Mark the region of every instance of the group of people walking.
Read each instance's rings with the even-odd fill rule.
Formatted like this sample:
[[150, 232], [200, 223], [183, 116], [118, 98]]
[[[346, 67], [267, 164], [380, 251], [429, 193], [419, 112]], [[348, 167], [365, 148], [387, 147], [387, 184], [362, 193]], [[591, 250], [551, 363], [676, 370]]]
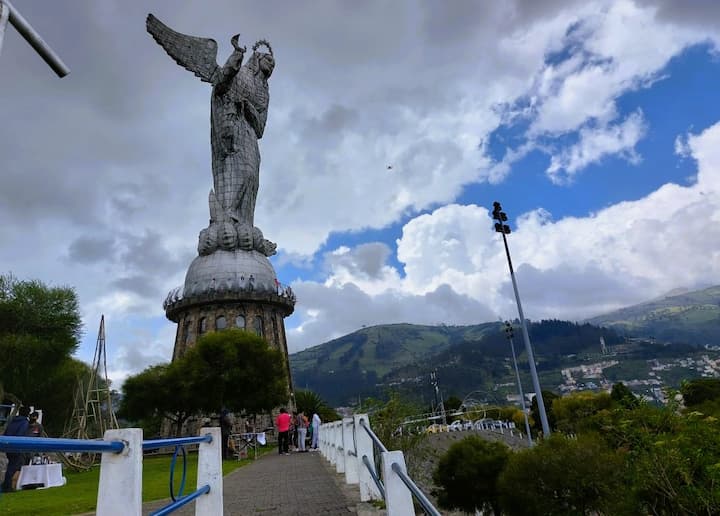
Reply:
[[289, 455], [291, 442], [297, 452], [306, 452], [310, 449], [317, 450], [321, 420], [318, 414], [315, 412], [310, 420], [302, 411], [289, 414], [285, 408], [281, 408], [275, 422], [278, 435], [278, 452], [281, 454]]

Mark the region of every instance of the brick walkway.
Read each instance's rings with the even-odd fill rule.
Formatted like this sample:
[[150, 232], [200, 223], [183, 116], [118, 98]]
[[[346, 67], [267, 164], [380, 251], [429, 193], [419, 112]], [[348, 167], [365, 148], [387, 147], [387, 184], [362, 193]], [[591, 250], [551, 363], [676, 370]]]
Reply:
[[[263, 456], [251, 464], [237, 469], [224, 478], [224, 501], [225, 515], [239, 516], [250, 515], [315, 515], [319, 514], [338, 515], [357, 514], [357, 507], [360, 501], [359, 488], [344, 485], [344, 476], [338, 475], [328, 462], [317, 451], [306, 453], [293, 453], [289, 456], [272, 453]], [[144, 515], [160, 508], [170, 501], [146, 503], [142, 506]], [[194, 503], [190, 503], [172, 514], [194, 516]]]

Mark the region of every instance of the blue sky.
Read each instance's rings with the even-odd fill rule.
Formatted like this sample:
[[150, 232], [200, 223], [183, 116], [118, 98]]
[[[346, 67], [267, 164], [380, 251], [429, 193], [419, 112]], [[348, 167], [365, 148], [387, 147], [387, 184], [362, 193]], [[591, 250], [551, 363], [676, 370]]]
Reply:
[[714, 2], [629, 1], [577, 1], [426, 4], [422, 2], [308, 3], [214, 1], [178, 6], [166, 0], [129, 5], [118, 1], [74, 3], [63, 6], [28, 0], [21, 11], [71, 67], [71, 75], [59, 81], [16, 33], [9, 29], [0, 57], [0, 149], [3, 184], [0, 196], [0, 264], [16, 276], [76, 287], [87, 332], [77, 356], [91, 361], [100, 314], [105, 313], [111, 376], [117, 380], [171, 357], [175, 328], [161, 310], [166, 292], [180, 284], [196, 252], [197, 234], [207, 223], [207, 193], [211, 185], [209, 150], [209, 88], [171, 61], [144, 31], [144, 19], [149, 11], [178, 31], [217, 39], [221, 63], [230, 52], [229, 37], [240, 31], [243, 45], [267, 37], [276, 53], [267, 130], [260, 144], [262, 160], [256, 223], [279, 248], [272, 260], [281, 282], [291, 284], [298, 298], [295, 314], [286, 320], [289, 349], [295, 352], [370, 325], [395, 322], [469, 324], [517, 315], [501, 239], [492, 231], [492, 201], [502, 202], [514, 231], [509, 238], [526, 316], [578, 320], [686, 288], [720, 284], [720, 59], [720, 7]]

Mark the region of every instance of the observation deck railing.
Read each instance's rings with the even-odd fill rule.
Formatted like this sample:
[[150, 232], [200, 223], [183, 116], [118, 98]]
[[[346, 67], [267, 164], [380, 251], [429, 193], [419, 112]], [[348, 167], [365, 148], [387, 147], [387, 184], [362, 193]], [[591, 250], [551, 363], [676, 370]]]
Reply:
[[[371, 429], [368, 416], [362, 414], [321, 425], [319, 435], [319, 447], [323, 457], [336, 467], [337, 473], [344, 473], [346, 484], [359, 484], [361, 501], [384, 499], [388, 516], [415, 516], [413, 497], [418, 501], [425, 513], [434, 516], [440, 516], [439, 512], [416, 485], [408, 476], [403, 451], [389, 451]], [[381, 469], [377, 471], [375, 465], [375, 448], [379, 449]]]
[[[175, 451], [170, 466], [170, 496], [173, 502], [150, 514], [154, 516], [166, 515], [195, 500], [195, 515], [223, 515], [223, 482], [220, 444], [221, 440], [220, 428], [201, 428], [199, 437], [190, 437], [150, 440], [143, 440], [142, 429], [119, 429], [106, 431], [102, 440], [91, 440], [0, 436], [0, 451], [21, 453], [28, 452], [89, 453], [101, 453], [100, 477], [97, 498], [96, 514], [100, 516], [142, 515], [142, 469], [143, 451], [175, 446]], [[183, 496], [187, 468], [185, 445], [198, 444], [197, 490]], [[182, 477], [177, 497], [173, 490], [173, 481], [176, 459], [181, 453], [183, 460]]]

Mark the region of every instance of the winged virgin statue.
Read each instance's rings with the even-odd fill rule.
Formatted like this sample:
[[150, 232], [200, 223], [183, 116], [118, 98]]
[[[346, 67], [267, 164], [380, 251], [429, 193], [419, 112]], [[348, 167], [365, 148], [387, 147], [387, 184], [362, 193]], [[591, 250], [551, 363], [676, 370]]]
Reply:
[[259, 184], [260, 155], [257, 141], [263, 136], [269, 104], [268, 80], [273, 71], [275, 63], [272, 49], [267, 41], [261, 40], [254, 44], [250, 59], [243, 65], [246, 48], [238, 46], [239, 35], [232, 36], [231, 41], [234, 51], [222, 67], [217, 64], [217, 43], [213, 39], [190, 36], [173, 31], [149, 13], [146, 23], [147, 31], [179, 65], [192, 72], [203, 81], [212, 84], [211, 105], [211, 136], [213, 187], [209, 195], [210, 225], [200, 233], [198, 251], [200, 255], [208, 255], [219, 249], [231, 251], [237, 249], [258, 251], [267, 256], [275, 254], [276, 245], [263, 237], [262, 233], [254, 224], [254, 213]]

